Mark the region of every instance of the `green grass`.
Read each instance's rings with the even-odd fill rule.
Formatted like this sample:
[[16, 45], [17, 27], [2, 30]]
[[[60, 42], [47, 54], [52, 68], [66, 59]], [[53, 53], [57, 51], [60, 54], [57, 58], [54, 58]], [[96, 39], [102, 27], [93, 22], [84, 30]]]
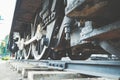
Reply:
[[0, 58], [3, 60], [9, 60], [11, 58], [9, 56], [5, 56], [5, 57]]

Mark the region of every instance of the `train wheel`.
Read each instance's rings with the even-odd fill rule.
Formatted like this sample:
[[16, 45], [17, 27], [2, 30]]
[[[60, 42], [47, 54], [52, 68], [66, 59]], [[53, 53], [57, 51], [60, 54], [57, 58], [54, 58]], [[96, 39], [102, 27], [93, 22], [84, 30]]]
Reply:
[[23, 53], [22, 50], [18, 50], [15, 54], [15, 59], [20, 60], [24, 59]]
[[19, 58], [20, 60], [24, 59], [24, 57], [23, 50], [19, 50]]
[[116, 57], [120, 58], [120, 40], [118, 39], [119, 40], [115, 39], [117, 40], [112, 40], [104, 41], [100, 42], [100, 46], [105, 50], [111, 54], [116, 55]]
[[60, 59], [64, 56], [60, 53], [62, 52], [56, 52], [52, 50], [50, 52], [50, 58], [54, 60], [62, 60]]
[[90, 54], [84, 54], [80, 55], [72, 55], [68, 56], [71, 58], [69, 59], [76, 60], [85, 60], [89, 58], [90, 56]]
[[43, 59], [47, 59], [48, 57], [47, 47], [41, 44], [42, 41], [40, 40], [38, 41], [37, 41], [33, 43], [32, 44], [32, 52], [34, 56], [34, 57], [36, 60]]
[[41, 40], [40, 38], [37, 42], [37, 40], [32, 43], [32, 53], [34, 57], [34, 59], [38, 60], [43, 59], [47, 59], [49, 55], [48, 51], [48, 47], [45, 46], [45, 39], [47, 38], [43, 35], [41, 38]]
[[15, 59], [18, 59], [17, 55], [18, 55], [16, 51], [15, 53]]
[[32, 44], [32, 53], [34, 57], [36, 60], [43, 59], [47, 59], [49, 55], [48, 54], [48, 49], [46, 45], [45, 47], [46, 34], [46, 30], [43, 30], [41, 24], [42, 26], [42, 22], [40, 22], [41, 20], [38, 13], [37, 15], [36, 13], [35, 21], [34, 19], [34, 23], [35, 24], [31, 25], [31, 36], [35, 38], [36, 39]]
[[25, 48], [23, 50], [24, 58], [25, 60], [30, 59], [32, 59], [31, 50], [31, 45], [29, 45], [25, 46]]
[[[25, 60], [29, 59], [33, 59], [33, 57], [31, 53], [32, 48], [31, 45], [31, 44], [27, 45], [26, 45], [23, 50], [24, 58]], [[25, 40], [26, 41], [28, 41], [29, 40], [31, 36], [27, 36]]]
[[88, 59], [91, 55], [90, 53], [85, 54], [87, 53], [81, 53], [78, 55], [69, 55], [70, 59], [75, 60], [84, 60]]

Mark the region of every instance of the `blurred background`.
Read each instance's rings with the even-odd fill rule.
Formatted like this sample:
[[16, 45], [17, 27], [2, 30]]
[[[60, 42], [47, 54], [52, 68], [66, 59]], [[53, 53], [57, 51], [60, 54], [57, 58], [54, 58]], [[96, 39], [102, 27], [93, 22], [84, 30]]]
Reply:
[[0, 0], [0, 58], [5, 58], [9, 56], [10, 54], [10, 53], [7, 49], [8, 42], [9, 38], [10, 29], [11, 29], [12, 20], [14, 15], [14, 11], [16, 2], [16, 0]]

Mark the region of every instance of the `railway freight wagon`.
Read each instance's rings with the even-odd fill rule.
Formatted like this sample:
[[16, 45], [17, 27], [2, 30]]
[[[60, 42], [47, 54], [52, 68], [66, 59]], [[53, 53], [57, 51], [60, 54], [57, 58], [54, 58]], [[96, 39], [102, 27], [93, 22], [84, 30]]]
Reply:
[[120, 5], [120, 0], [17, 0], [15, 11], [10, 34], [9, 41], [9, 49], [16, 57], [16, 59], [37, 59], [35, 60], [44, 59], [51, 59], [58, 60], [65, 56], [70, 57], [71, 60], [83, 60], [88, 59], [91, 55], [92, 54], [103, 54], [116, 55], [119, 59], [120, 55], [120, 9], [119, 11]]

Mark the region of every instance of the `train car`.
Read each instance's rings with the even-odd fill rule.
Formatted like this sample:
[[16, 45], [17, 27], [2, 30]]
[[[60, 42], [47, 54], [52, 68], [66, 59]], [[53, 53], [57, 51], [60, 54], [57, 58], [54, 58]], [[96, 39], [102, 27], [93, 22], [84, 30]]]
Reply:
[[119, 59], [120, 55], [120, 10], [119, 12], [120, 4], [120, 0], [17, 0], [15, 11], [10, 34], [9, 41], [9, 49], [12, 53], [16, 55], [16, 59], [34, 59], [38, 60], [43, 59], [50, 59], [59, 60], [63, 57], [68, 57], [72, 60], [84, 60], [88, 59], [91, 55], [92, 54], [103, 54], [114, 55], [118, 57]]

